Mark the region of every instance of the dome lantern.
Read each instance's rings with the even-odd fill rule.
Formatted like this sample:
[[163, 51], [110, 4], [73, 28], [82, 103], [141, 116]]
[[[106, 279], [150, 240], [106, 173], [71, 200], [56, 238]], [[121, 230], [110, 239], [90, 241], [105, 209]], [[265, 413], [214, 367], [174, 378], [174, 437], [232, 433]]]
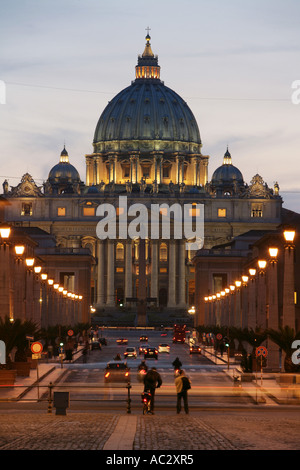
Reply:
[[136, 79], [155, 79], [160, 80], [160, 67], [158, 64], [158, 57], [153, 54], [150, 41], [151, 38], [149, 34], [149, 28], [147, 28], [148, 32], [146, 39], [146, 43], [144, 51], [142, 55], [138, 57], [138, 63], [136, 67]]

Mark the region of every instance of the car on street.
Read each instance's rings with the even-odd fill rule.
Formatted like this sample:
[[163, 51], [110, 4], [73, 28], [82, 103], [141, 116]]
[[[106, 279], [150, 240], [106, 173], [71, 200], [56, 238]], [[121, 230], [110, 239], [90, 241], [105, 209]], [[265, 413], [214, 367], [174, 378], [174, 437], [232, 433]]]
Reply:
[[142, 345], [140, 346], [139, 347], [139, 355], [144, 354], [145, 350], [147, 347], [146, 345]]
[[190, 348], [190, 354], [201, 354], [202, 348], [201, 350], [201, 346], [197, 345], [191, 345]]
[[137, 354], [136, 349], [135, 347], [127, 347], [124, 353], [124, 358], [137, 358]]
[[106, 383], [117, 382], [130, 382], [130, 369], [127, 365], [126, 361], [111, 361], [107, 363], [104, 374], [104, 382]]
[[158, 352], [157, 348], [153, 347], [146, 347], [144, 353], [144, 359], [151, 358], [158, 359]]
[[147, 342], [148, 340], [148, 336], [144, 335], [143, 335], [141, 336], [140, 337], [140, 342]]
[[93, 338], [91, 342], [91, 350], [101, 350], [102, 348], [100, 342], [99, 343], [98, 339]]
[[128, 339], [126, 338], [119, 338], [116, 340], [117, 344], [121, 345], [124, 344], [128, 344]]
[[161, 353], [163, 353], [164, 352], [169, 354], [170, 352], [170, 347], [169, 345], [165, 343], [161, 343], [158, 348], [158, 352]]

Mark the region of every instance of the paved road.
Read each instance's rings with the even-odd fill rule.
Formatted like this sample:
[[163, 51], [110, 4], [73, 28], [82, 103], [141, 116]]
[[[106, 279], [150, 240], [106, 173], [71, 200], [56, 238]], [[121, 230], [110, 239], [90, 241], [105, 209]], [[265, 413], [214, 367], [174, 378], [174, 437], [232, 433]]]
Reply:
[[[205, 357], [190, 357], [185, 345], [175, 345], [170, 357], [162, 356], [156, 364], [164, 378], [164, 385], [157, 395], [156, 412], [154, 416], [142, 416], [138, 396], [140, 384], [132, 383], [136, 393], [133, 397], [131, 413], [126, 413], [126, 401], [116, 402], [111, 399], [116, 397], [118, 390], [110, 390], [106, 401], [98, 402], [85, 402], [88, 384], [91, 388], [91, 397], [95, 392], [93, 385], [102, 385], [104, 365], [116, 350], [115, 337], [101, 352], [94, 351], [89, 356], [87, 364], [78, 363], [64, 366], [65, 376], [59, 383], [68, 386], [75, 384], [82, 386], [78, 397], [82, 392], [84, 401], [72, 402], [66, 416], [56, 415], [54, 408], [51, 414], [47, 414], [47, 402], [6, 403], [1, 405], [0, 424], [0, 450], [101, 450], [106, 452], [97, 455], [97, 459], [110, 458], [114, 455], [122, 455], [122, 451], [126, 451], [128, 455], [149, 455], [144, 452], [155, 452], [165, 456], [167, 451], [202, 460], [200, 450], [300, 450], [299, 432], [300, 428], [300, 406], [277, 406], [269, 403], [259, 404], [238, 395], [238, 390], [234, 390], [230, 381], [231, 396], [237, 398], [230, 404], [221, 393], [217, 393], [211, 402], [211, 392], [219, 386], [228, 384], [228, 379], [223, 371], [224, 365], [211, 364]], [[192, 376], [193, 386], [189, 394], [191, 409], [189, 415], [177, 415], [175, 411], [175, 395], [172, 370], [169, 364], [178, 352], [188, 373]], [[159, 332], [151, 342], [160, 341]], [[132, 341], [136, 343], [136, 333], [132, 333]], [[198, 393], [207, 387], [206, 394]]]
[[[172, 334], [158, 331], [148, 331], [148, 344], [157, 347], [162, 342], [170, 345], [170, 354], [160, 352], [158, 360], [146, 360], [148, 367], [155, 366], [162, 377], [163, 385], [157, 392], [157, 406], [161, 408], [175, 408], [176, 394], [174, 383], [174, 370], [172, 363], [177, 355], [183, 364], [183, 368], [192, 381], [192, 388], [189, 394], [190, 407], [197, 408], [213, 404], [224, 403], [235, 405], [251, 403], [253, 399], [247, 394], [242, 394], [234, 385], [232, 381], [226, 374], [226, 363], [214, 364], [202, 355], [190, 355], [187, 344], [172, 344]], [[113, 384], [109, 386], [104, 386], [104, 370], [107, 362], [113, 359], [119, 351], [122, 358], [127, 346], [135, 346], [137, 350], [140, 345], [139, 336], [146, 332], [140, 331], [127, 331], [123, 334], [128, 340], [128, 345], [117, 345], [116, 341], [123, 333], [114, 329], [106, 332], [107, 346], [103, 346], [101, 351], [97, 350], [91, 351], [87, 357], [87, 362], [82, 364], [82, 357], [79, 362], [64, 365], [67, 372], [60, 382], [60, 387], [66, 385], [65, 389], [60, 388], [60, 390], [69, 390], [71, 399], [74, 404], [82, 403], [87, 399], [99, 406], [117, 407], [119, 401], [127, 400], [128, 390], [124, 384]], [[137, 408], [141, 407], [140, 398], [143, 387], [137, 380], [137, 367], [143, 357], [139, 355], [137, 359], [128, 359], [127, 363], [131, 370], [131, 406]]]

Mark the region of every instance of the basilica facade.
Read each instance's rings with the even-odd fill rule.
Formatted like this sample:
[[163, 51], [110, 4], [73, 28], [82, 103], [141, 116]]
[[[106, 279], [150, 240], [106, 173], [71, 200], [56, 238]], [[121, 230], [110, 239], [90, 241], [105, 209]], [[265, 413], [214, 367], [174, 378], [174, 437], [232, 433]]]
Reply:
[[[249, 183], [245, 183], [241, 171], [234, 165], [238, 160], [238, 156], [232, 157], [228, 148], [224, 148], [224, 156], [220, 157], [220, 166], [212, 172], [212, 178], [208, 176], [209, 156], [202, 154], [202, 142], [197, 122], [187, 103], [174, 91], [167, 87], [161, 79], [158, 59], [152, 51], [149, 34], [147, 35], [144, 51], [139, 57], [135, 69], [135, 79], [108, 103], [96, 124], [93, 142], [93, 153], [85, 155], [86, 177], [84, 182], [74, 166], [66, 148], [62, 150], [57, 162], [50, 171], [44, 184], [40, 188], [28, 173], [23, 176], [19, 184], [13, 188], [8, 181], [3, 181], [3, 197], [10, 203], [5, 208], [5, 219], [14, 225], [24, 227], [38, 227], [55, 237], [57, 247], [73, 249], [88, 248], [95, 259], [91, 275], [92, 304], [98, 312], [113, 309], [118, 305], [134, 307], [143, 290], [150, 307], [184, 311], [195, 302], [194, 249], [188, 249], [190, 240], [169, 238], [152, 238], [150, 229], [144, 242], [138, 237], [100, 239], [97, 235], [97, 225], [100, 219], [96, 209], [103, 204], [110, 204], [115, 208], [117, 226], [121, 219], [120, 197], [126, 197], [128, 209], [137, 202], [150, 209], [151, 205], [189, 205], [196, 208], [200, 203], [204, 213], [204, 249], [210, 249], [216, 245], [223, 244], [250, 230], [273, 230], [281, 223], [282, 203], [278, 183], [271, 189], [261, 175], [255, 174]], [[170, 222], [173, 229], [177, 222], [172, 216]], [[164, 212], [162, 208], [159, 223], [163, 222]], [[75, 275], [74, 284], [78, 282]]]

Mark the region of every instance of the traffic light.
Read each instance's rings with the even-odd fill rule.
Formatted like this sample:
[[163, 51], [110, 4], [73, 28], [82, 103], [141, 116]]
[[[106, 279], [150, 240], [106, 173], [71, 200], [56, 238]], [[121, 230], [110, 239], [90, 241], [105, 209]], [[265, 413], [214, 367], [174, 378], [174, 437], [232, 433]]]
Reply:
[[224, 337], [224, 343], [226, 347], [229, 347], [229, 338], [228, 337]]

